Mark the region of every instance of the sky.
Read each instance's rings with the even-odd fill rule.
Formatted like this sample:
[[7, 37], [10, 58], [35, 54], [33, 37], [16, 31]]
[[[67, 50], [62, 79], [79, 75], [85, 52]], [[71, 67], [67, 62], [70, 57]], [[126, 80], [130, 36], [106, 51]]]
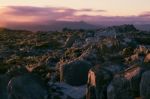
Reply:
[[53, 20], [60, 21], [84, 21], [95, 24], [103, 23], [107, 24], [112, 23], [124, 23], [143, 24], [141, 23], [149, 24], [150, 22], [150, 0], [0, 0], [0, 14], [1, 18], [0, 21], [0, 26], [7, 26], [7, 24], [20, 23], [40, 23], [49, 21]]

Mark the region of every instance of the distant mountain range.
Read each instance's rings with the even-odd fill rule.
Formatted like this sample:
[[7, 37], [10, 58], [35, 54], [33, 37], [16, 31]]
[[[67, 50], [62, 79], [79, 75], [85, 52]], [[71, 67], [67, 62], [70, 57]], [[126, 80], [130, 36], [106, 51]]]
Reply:
[[89, 24], [87, 23], [82, 21], [78, 22], [62, 21], [50, 21], [52, 22], [39, 23], [41, 24], [37, 23], [14, 23], [16, 24], [12, 23], [12, 24], [10, 23], [7, 27], [7, 28], [23, 30], [39, 31], [57, 31], [55, 30], [59, 31], [63, 29], [63, 28], [78, 29], [95, 29], [100, 27], [95, 25]]
[[[7, 26], [7, 28], [14, 29], [24, 30], [37, 31], [60, 31], [64, 28], [77, 29], [96, 29], [104, 27], [105, 26], [100, 25], [96, 25], [84, 22], [84, 21], [75, 22], [71, 21], [50, 21], [48, 22], [43, 22], [33, 23], [27, 22], [29, 23], [25, 22], [27, 23], [9, 23]], [[140, 30], [143, 30], [150, 31], [150, 24], [144, 24], [140, 25], [142, 24], [138, 25], [136, 23], [135, 27]]]
[[135, 26], [137, 29], [146, 31], [150, 31], [150, 24], [142, 24], [140, 25], [135, 25]]

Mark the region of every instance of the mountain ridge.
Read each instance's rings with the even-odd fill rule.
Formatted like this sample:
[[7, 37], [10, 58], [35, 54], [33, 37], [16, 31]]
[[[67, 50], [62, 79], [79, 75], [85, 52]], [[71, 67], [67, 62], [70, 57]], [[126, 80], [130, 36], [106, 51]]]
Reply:
[[100, 26], [98, 26], [84, 22], [85, 21], [47, 21], [49, 22], [41, 23], [32, 23], [28, 22], [24, 23], [25, 22], [21, 23], [22, 22], [18, 23], [14, 24], [15, 23], [10, 23], [7, 27], [7, 28], [14, 29], [24, 30], [37, 31], [60, 31], [64, 28], [77, 29], [95, 29], [99, 27]]
[[[62, 28], [77, 29], [83, 29], [87, 30], [92, 29], [97, 29], [107, 27], [111, 27], [106, 25], [102, 25], [98, 24], [100, 25], [89, 23], [90, 22], [80, 21], [56, 21], [52, 20], [50, 21], [36, 22], [32, 23], [34, 22], [24, 22], [14, 23], [14, 22], [7, 24], [7, 26], [3, 28], [5, 28], [17, 30], [22, 30], [37, 31], [61, 31], [64, 29]], [[146, 31], [150, 31], [150, 24], [132, 24], [139, 30]], [[119, 25], [111, 25], [114, 26], [121, 26]]]

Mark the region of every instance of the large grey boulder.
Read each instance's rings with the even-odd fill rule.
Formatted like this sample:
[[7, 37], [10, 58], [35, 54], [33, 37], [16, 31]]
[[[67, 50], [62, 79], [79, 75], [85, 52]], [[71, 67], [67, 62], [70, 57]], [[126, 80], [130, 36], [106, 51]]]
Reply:
[[139, 92], [140, 88], [139, 86], [141, 78], [142, 72], [143, 74], [143, 69], [141, 67], [137, 66], [132, 66], [134, 67], [129, 68], [124, 71], [120, 73], [115, 75], [115, 76], [107, 88], [107, 95], [108, 99], [134, 99], [134, 98], [139, 96]]
[[107, 89], [107, 99], [134, 99], [133, 95], [131, 93], [130, 86], [130, 82], [126, 79], [123, 77], [118, 77], [114, 79], [113, 79], [111, 83], [109, 85]]
[[140, 91], [141, 99], [150, 99], [150, 71], [147, 71], [143, 73], [141, 80], [140, 87]]
[[42, 81], [37, 77], [33, 75], [29, 74], [23, 74], [25, 75], [17, 76], [11, 79], [8, 85], [8, 99], [47, 99], [48, 95], [46, 87]]
[[18, 75], [21, 75], [28, 72], [27, 71], [24, 67], [17, 68], [19, 67], [14, 67], [10, 68], [5, 74], [0, 75], [0, 99], [8, 99], [8, 93], [9, 95], [8, 91], [8, 87], [7, 89], [8, 84], [12, 77], [14, 77]]
[[91, 66], [92, 65], [88, 62], [83, 60], [76, 60], [69, 63], [65, 64], [61, 66], [60, 67], [60, 77], [61, 81], [63, 81], [67, 83], [68, 84], [75, 86], [77, 86], [86, 84], [88, 76], [88, 72]]

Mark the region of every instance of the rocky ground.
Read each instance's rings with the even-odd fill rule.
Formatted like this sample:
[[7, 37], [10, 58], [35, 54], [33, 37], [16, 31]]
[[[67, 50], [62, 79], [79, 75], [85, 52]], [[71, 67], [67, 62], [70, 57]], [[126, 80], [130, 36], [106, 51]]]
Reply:
[[0, 99], [150, 99], [150, 32], [142, 31], [138, 30], [132, 25], [123, 25], [121, 26], [115, 26], [101, 29], [89, 30], [76, 30], [66, 29], [61, 32], [56, 31], [54, 32], [43, 32], [41, 31], [37, 32], [33, 32], [22, 30], [13, 30], [2, 28], [0, 28]]

